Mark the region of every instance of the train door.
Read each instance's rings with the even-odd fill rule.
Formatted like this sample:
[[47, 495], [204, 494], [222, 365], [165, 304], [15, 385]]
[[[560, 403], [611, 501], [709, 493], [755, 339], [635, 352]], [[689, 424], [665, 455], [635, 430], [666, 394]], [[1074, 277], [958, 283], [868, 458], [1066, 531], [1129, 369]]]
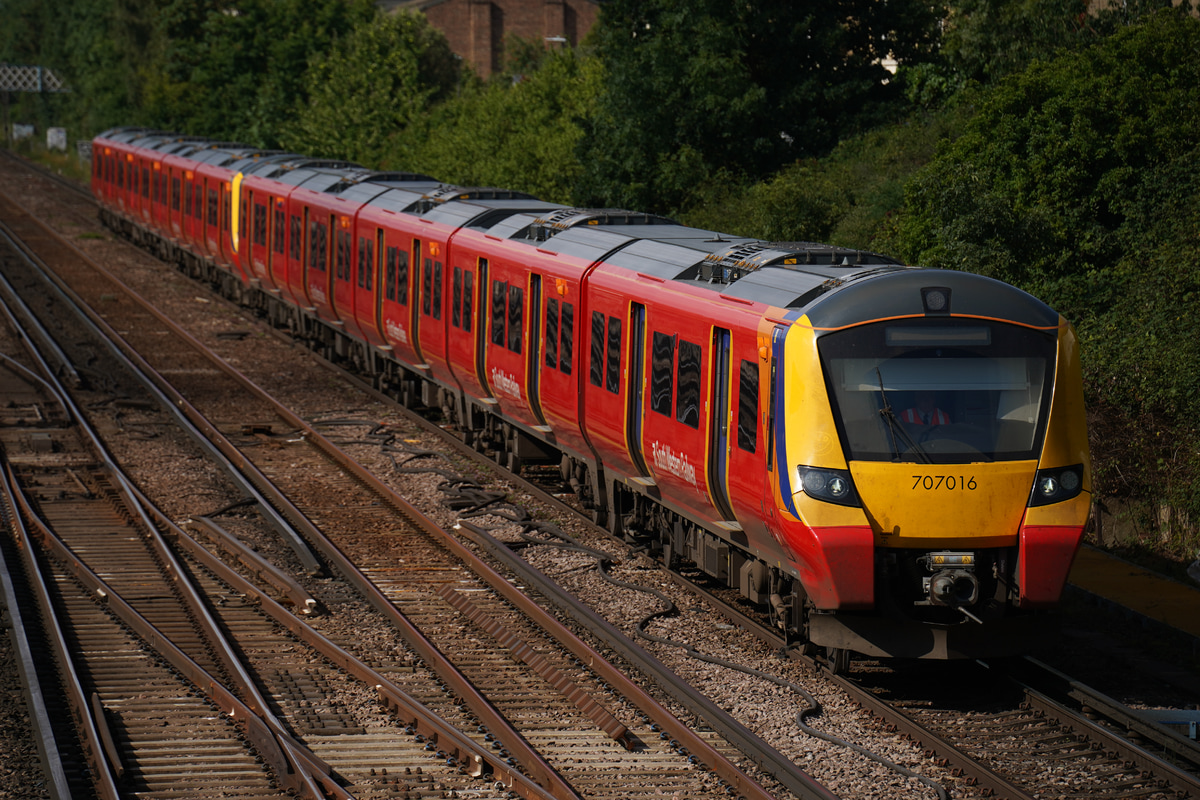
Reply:
[[429, 314], [431, 309], [432, 268], [427, 259], [423, 261], [421, 240], [414, 238], [412, 246], [412, 267], [409, 271], [413, 285], [410, 295], [412, 299], [410, 306], [409, 340], [419, 362], [417, 366], [428, 367], [421, 348], [419, 335], [420, 317], [422, 313]]
[[387, 340], [383, 333], [384, 329], [383, 318], [383, 300], [385, 295], [384, 272], [385, 246], [385, 234], [383, 228], [376, 227], [376, 258], [373, 266], [376, 290], [372, 296], [374, 307], [373, 317], [375, 329], [378, 333], [381, 342], [386, 344]]
[[[478, 261], [476, 285], [481, 288], [479, 301], [473, 307], [468, 300], [468, 306], [473, 308], [472, 312], [475, 316], [475, 365], [477, 377], [481, 386], [491, 395], [490, 385], [486, 375], [486, 351], [487, 345], [486, 336], [488, 331], [486, 294], [485, 290], [488, 285], [488, 260], [480, 257]], [[468, 270], [464, 275], [464, 292], [469, 299], [472, 295], [471, 282], [471, 274]]]
[[730, 331], [716, 327], [713, 332], [713, 367], [711, 374], [710, 396], [712, 396], [709, 440], [708, 481], [713, 503], [725, 520], [733, 520], [734, 516], [729, 497], [727, 485], [728, 453], [728, 424], [730, 409]]
[[530, 332], [527, 354], [527, 392], [531, 411], [539, 424], [546, 425], [540, 402], [540, 380], [542, 344], [542, 328], [541, 295], [542, 281], [540, 275], [531, 274], [528, 304], [530, 311], [529, 323], [526, 329]]
[[315, 247], [314, 224], [311, 219], [310, 208], [305, 206], [303, 210], [303, 233], [301, 266], [302, 284], [306, 311], [311, 311], [314, 305], [309, 286], [311, 273], [315, 268]]
[[645, 463], [643, 445], [644, 372], [645, 350], [645, 323], [646, 317], [645, 306], [639, 303], [631, 303], [630, 316], [630, 347], [627, 404], [626, 436], [628, 451], [634, 466], [644, 476], [651, 475]]

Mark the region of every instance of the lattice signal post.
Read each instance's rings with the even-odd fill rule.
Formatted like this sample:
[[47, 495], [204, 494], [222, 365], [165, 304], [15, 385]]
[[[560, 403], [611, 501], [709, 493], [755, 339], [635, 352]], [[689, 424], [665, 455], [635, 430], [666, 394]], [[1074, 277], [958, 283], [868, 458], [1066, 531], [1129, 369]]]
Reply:
[[9, 116], [9, 92], [65, 92], [69, 91], [64, 82], [48, 68], [37, 66], [23, 66], [0, 64], [0, 91], [3, 95], [3, 120], [5, 135], [11, 142], [11, 126]]

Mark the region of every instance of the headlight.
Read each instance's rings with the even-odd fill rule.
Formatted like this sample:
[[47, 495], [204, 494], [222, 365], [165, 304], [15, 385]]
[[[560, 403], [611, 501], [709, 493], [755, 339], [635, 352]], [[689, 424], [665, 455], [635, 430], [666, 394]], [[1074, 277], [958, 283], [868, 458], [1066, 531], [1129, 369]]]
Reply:
[[806, 494], [813, 498], [836, 504], [856, 507], [860, 504], [848, 472], [841, 470], [826, 469], [798, 466], [796, 470], [797, 484]]
[[1073, 465], [1068, 467], [1043, 470], [1039, 470], [1036, 475], [1033, 488], [1028, 505], [1032, 507], [1062, 502], [1076, 497], [1082, 489], [1083, 465]]

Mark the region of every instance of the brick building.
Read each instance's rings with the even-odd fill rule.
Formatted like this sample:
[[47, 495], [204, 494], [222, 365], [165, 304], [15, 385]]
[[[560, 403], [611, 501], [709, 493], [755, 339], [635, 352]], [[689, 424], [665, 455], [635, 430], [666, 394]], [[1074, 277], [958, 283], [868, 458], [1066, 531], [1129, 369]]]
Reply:
[[574, 47], [587, 34], [598, 16], [600, 0], [401, 0], [400, 2], [380, 3], [392, 9], [409, 9], [422, 11], [433, 26], [445, 34], [452, 50], [473, 66], [480, 75], [486, 78], [503, 67], [505, 39], [514, 36], [529, 40], [544, 40], [552, 46], [560, 43]]

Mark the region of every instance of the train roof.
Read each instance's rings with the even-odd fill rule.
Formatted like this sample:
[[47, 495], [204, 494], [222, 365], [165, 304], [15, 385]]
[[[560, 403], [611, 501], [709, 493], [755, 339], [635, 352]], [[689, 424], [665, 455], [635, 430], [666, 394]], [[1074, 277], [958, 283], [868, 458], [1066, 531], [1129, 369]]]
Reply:
[[563, 207], [559, 205], [535, 199], [513, 198], [458, 200], [443, 203], [431, 209], [422, 217], [455, 227], [470, 227], [480, 229], [488, 229], [510, 216], [529, 213], [538, 214]]
[[907, 267], [858, 271], [814, 298], [806, 312], [813, 325], [819, 328], [835, 329], [860, 323], [867, 319], [885, 319], [916, 316], [973, 316], [988, 319], [998, 318], [1038, 328], [1056, 328], [1059, 324], [1059, 314], [1039, 299], [1013, 286], [985, 276], [954, 270]]

